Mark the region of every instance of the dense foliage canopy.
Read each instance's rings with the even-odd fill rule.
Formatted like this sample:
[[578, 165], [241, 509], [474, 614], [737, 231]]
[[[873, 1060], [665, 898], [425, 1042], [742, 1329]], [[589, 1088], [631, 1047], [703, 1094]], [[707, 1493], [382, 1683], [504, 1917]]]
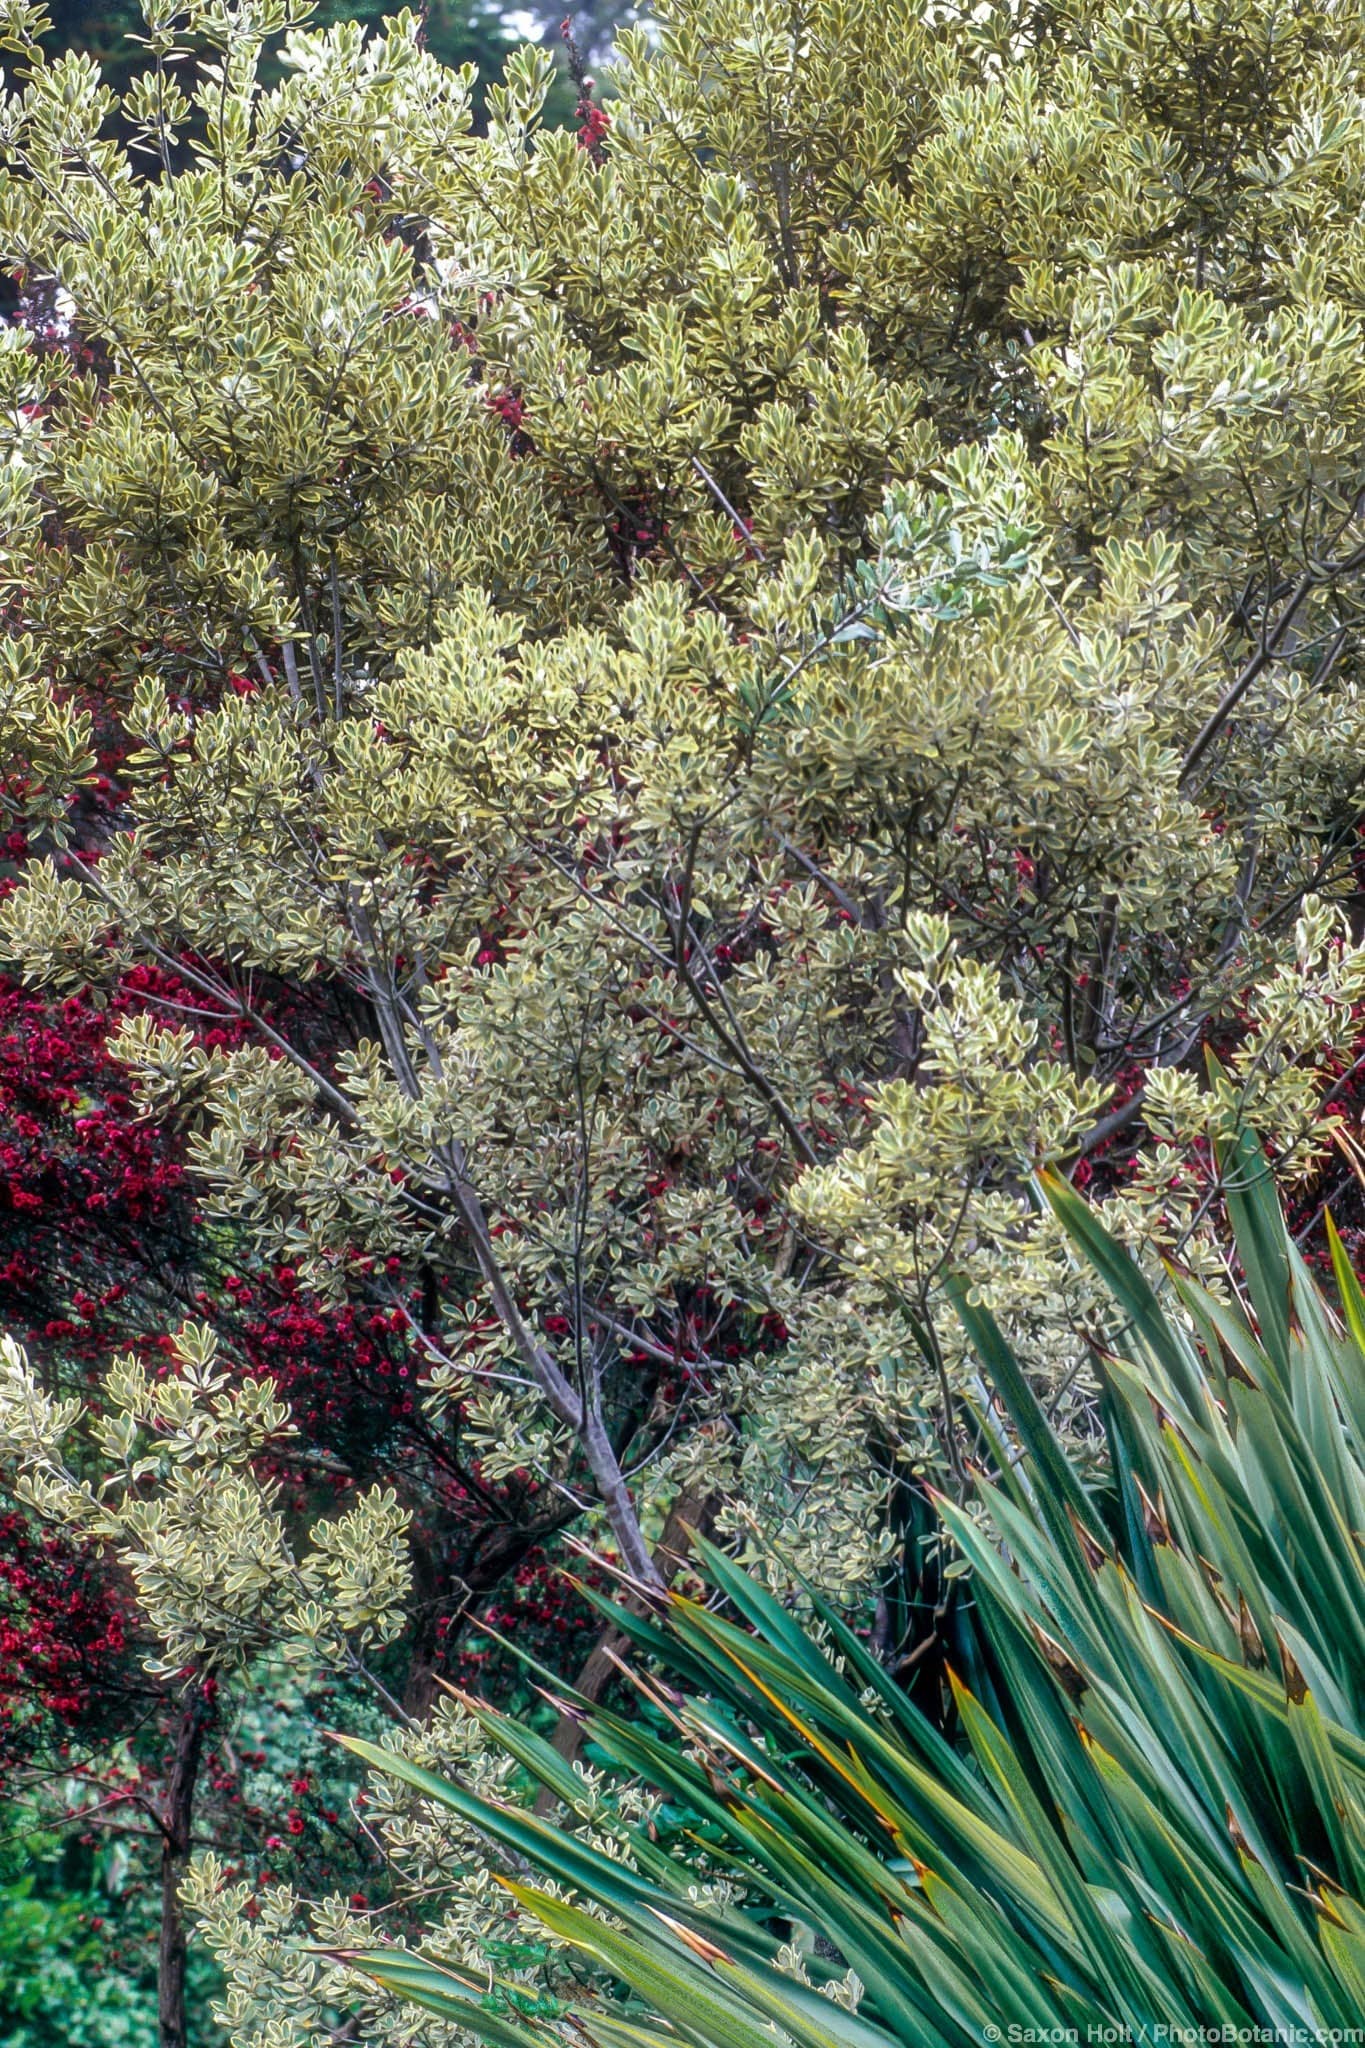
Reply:
[[[192, 1107], [213, 1202], [323, 1290], [396, 1260], [445, 1296], [425, 1335], [433, 1397], [459, 1406], [490, 1475], [525, 1468], [597, 1494], [635, 1571], [650, 1571], [622, 1461], [675, 1484], [698, 1439], [755, 1501], [819, 1440], [851, 1541], [875, 1509], [856, 1412], [900, 1442], [923, 1433], [921, 1330], [944, 1257], [1017, 1235], [1020, 1167], [1087, 1144], [1116, 1091], [1159, 1128], [1191, 1128], [1190, 1050], [1212, 1028], [1243, 1024], [1230, 1067], [1251, 1115], [1287, 1153], [1306, 1139], [1325, 1067], [1351, 1055], [1360, 966], [1305, 894], [1354, 895], [1360, 358], [1350, 304], [1352, 127], [1322, 114], [1354, 60], [1351, 19], [1245, 11], [1208, 46], [1184, 22], [1116, 14], [1054, 37], [1004, 12], [944, 27], [841, 9], [759, 39], [694, 7], [624, 44], [612, 123], [590, 140], [537, 128], [549, 65], [522, 52], [474, 136], [465, 84], [422, 53], [410, 21], [368, 46], [352, 26], [289, 38], [282, 86], [254, 83], [271, 11], [167, 18], [154, 43], [198, 33], [223, 54], [191, 105], [159, 65], [128, 102], [156, 149], [189, 140], [191, 169], [145, 176], [101, 132], [107, 102], [77, 60], [37, 65], [12, 110], [2, 233], [31, 276], [51, 276], [97, 360], [84, 369], [12, 330], [9, 576], [22, 604], [6, 732], [24, 814], [62, 839], [6, 904], [7, 943], [29, 971], [69, 985], [156, 963], [241, 1043], [130, 1019], [116, 1042], [157, 1113]], [[116, 789], [73, 821], [68, 792], [97, 771], [102, 720], [120, 748]], [[1042, 1266], [1019, 1306], [1055, 1320], [1056, 1274]], [[748, 1412], [785, 1417], [787, 1435], [737, 1430]]]
[[[1104, 1295], [1035, 1189], [1049, 1161], [1088, 1186], [1114, 1231], [1226, 1288], [1209, 1105], [1269, 1146], [1309, 1246], [1334, 1173], [1355, 1197], [1365, 964], [1359, 941], [1365, 499], [1365, 14], [1348, 0], [986, 0], [671, 0], [621, 39], [606, 97], [581, 72], [573, 126], [547, 123], [555, 60], [527, 46], [485, 95], [427, 48], [418, 18], [310, 25], [293, 0], [147, 0], [145, 61], [117, 94], [27, 0], [6, 0], [0, 258], [19, 278], [20, 315], [0, 333], [0, 799], [6, 808], [6, 1227], [13, 1235], [0, 1439], [24, 1575], [4, 1592], [24, 1654], [12, 1752], [34, 1783], [80, 1739], [81, 1826], [139, 1815], [162, 1866], [162, 2043], [186, 2038], [180, 1889], [198, 1817], [255, 1884], [288, 1852], [284, 1831], [253, 1844], [233, 1718], [275, 1697], [368, 1697], [418, 1751], [435, 1684], [513, 1614], [563, 1678], [584, 1648], [543, 1552], [575, 1520], [653, 1592], [677, 1569], [690, 1523], [862, 1613], [888, 1669], [913, 1662], [920, 1600], [945, 1562], [922, 1546], [928, 1480], [963, 1500], [997, 1446], [949, 1281], [991, 1309], [1082, 1472], [1106, 1462], [1094, 1357]], [[82, 1589], [65, 1632], [43, 1618], [67, 1572]], [[361, 1809], [345, 1868], [377, 1874]]]

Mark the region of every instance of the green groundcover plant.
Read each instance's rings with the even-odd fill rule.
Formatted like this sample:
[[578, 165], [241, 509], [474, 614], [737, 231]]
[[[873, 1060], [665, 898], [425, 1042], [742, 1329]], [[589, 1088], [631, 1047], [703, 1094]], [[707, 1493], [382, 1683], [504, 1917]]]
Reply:
[[[1356, 2025], [1365, 2006], [1365, 1585], [1360, 1536], [1365, 1485], [1365, 1296], [1334, 1238], [1338, 1309], [1328, 1303], [1288, 1238], [1260, 1149], [1244, 1136], [1223, 1154], [1244, 1301], [1173, 1276], [1164, 1302], [1064, 1182], [1045, 1191], [1074, 1249], [1104, 1281], [1114, 1314], [1100, 1364], [1113, 1482], [1103, 1494], [1081, 1483], [990, 1316], [963, 1293], [959, 1309], [990, 1380], [999, 1462], [977, 1487], [976, 1513], [941, 1504], [943, 1534], [970, 1567], [977, 1653], [951, 1681], [961, 1742], [932, 1727], [834, 1611], [817, 1597], [810, 1629], [713, 1548], [705, 1553], [714, 1606], [671, 1594], [650, 1620], [620, 1619], [663, 1674], [640, 1679], [653, 1722], [589, 1713], [595, 1753], [615, 1772], [641, 1778], [692, 1819], [665, 1850], [657, 1826], [640, 1827], [617, 1859], [559, 1828], [370, 1749], [370, 1762], [475, 1822], [521, 1874], [510, 1882], [523, 1907], [594, 1970], [589, 1991], [555, 2013], [416, 1951], [371, 1952], [350, 1959], [382, 1984], [501, 2048], [585, 2037], [618, 2048], [683, 2040], [704, 2048], [875, 2048], [893, 2040], [953, 2048], [1024, 2028], [1260, 2026], [1292, 2039]], [[481, 1710], [484, 1726], [559, 1798], [581, 1805], [582, 1782], [526, 1730]]]

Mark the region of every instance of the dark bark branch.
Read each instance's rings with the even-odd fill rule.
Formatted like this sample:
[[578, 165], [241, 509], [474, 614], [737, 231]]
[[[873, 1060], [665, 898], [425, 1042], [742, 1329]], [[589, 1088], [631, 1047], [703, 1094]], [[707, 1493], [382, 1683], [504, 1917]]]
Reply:
[[1124, 1103], [1098, 1120], [1068, 1152], [1065, 1159], [1068, 1168], [1087, 1157], [1111, 1138], [1126, 1129], [1141, 1116], [1145, 1098], [1145, 1081]]
[[1282, 610], [1272, 626], [1263, 629], [1259, 645], [1206, 722], [1188, 751], [1181, 767], [1178, 786], [1183, 788], [1200, 764], [1237, 706], [1267, 667], [1277, 659], [1284, 641], [1309, 595], [1333, 576], [1351, 571], [1359, 566], [1362, 552], [1358, 550], [1343, 561], [1306, 570], [1294, 585]]
[[201, 1681], [194, 1681], [184, 1698], [179, 1719], [164, 1812], [162, 1817], [161, 1910], [158, 1961], [158, 2008], [159, 2048], [188, 2048], [186, 1996], [187, 1935], [179, 1891], [188, 1869], [192, 1840], [192, 1816], [205, 1735], [212, 1710], [211, 1701]]
[[[479, 1195], [468, 1176], [463, 1148], [453, 1143], [442, 1148], [440, 1157], [445, 1193], [455, 1209], [499, 1319], [555, 1417], [575, 1433], [581, 1445], [628, 1571], [648, 1586], [658, 1581], [638, 1520], [630, 1490], [594, 1399], [576, 1390], [548, 1347], [538, 1339], [524, 1316], [498, 1259]], [[390, 973], [386, 972], [368, 913], [357, 901], [352, 904], [352, 925], [368, 959], [370, 996], [394, 1077], [410, 1100], [420, 1100], [421, 1083], [408, 1048], [403, 1007]], [[436, 1074], [442, 1070], [438, 1050], [426, 1033], [422, 1047]]]
[[[662, 1590], [669, 1585], [689, 1554], [693, 1533], [706, 1530], [716, 1511], [717, 1499], [706, 1491], [685, 1488], [673, 1502], [651, 1563], [654, 1583]], [[580, 1670], [573, 1689], [579, 1700], [595, 1703], [629, 1646], [627, 1637], [611, 1623], [607, 1624]], [[585, 1732], [578, 1712], [562, 1712], [552, 1745], [567, 1762], [573, 1763], [581, 1748]], [[556, 1798], [544, 1787], [537, 1797], [535, 1812], [543, 1816], [553, 1810]], [[646, 1601], [628, 1596], [624, 1604], [634, 1612], [645, 1612]]]

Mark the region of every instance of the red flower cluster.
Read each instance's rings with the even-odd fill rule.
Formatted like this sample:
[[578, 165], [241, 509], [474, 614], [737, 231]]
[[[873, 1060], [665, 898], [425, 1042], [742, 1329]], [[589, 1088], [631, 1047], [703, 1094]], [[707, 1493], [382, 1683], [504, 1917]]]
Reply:
[[42, 1357], [91, 1373], [106, 1364], [111, 1348], [136, 1342], [145, 1329], [165, 1329], [183, 1316], [183, 1292], [177, 1284], [191, 1258], [199, 1226], [177, 1135], [137, 1116], [126, 1071], [108, 1053], [109, 1031], [127, 1011], [142, 1006], [166, 978], [136, 969], [104, 1010], [83, 997], [52, 1004], [11, 983], [0, 982], [0, 1325]]
[[403, 1311], [353, 1301], [325, 1309], [299, 1288], [296, 1272], [286, 1265], [265, 1276], [228, 1275], [222, 1284], [240, 1313], [232, 1335], [251, 1371], [273, 1379], [308, 1440], [345, 1452], [363, 1442], [371, 1455], [418, 1412], [408, 1318]]
[[596, 163], [603, 161], [604, 153], [603, 144], [610, 125], [610, 117], [590, 96], [594, 81], [590, 78], [585, 81], [585, 89], [575, 106], [575, 116], [578, 126], [578, 147], [587, 151]]
[[[601, 1631], [601, 1617], [584, 1598], [577, 1586], [541, 1547], [531, 1550], [514, 1572], [503, 1596], [488, 1603], [479, 1619], [493, 1634], [475, 1641], [460, 1655], [456, 1667], [456, 1682], [463, 1688], [486, 1693], [495, 1668], [503, 1679], [518, 1677], [508, 1653], [497, 1643], [500, 1636], [572, 1675]], [[597, 1590], [611, 1590], [607, 1574], [589, 1560], [575, 1564], [575, 1577]]]
[[567, 50], [570, 74], [578, 90], [575, 118], [578, 131], [578, 147], [587, 152], [594, 164], [602, 164], [605, 156], [605, 141], [610, 125], [609, 115], [594, 101], [595, 79], [587, 72], [581, 51], [573, 34], [571, 17], [567, 16], [561, 22], [560, 33]]
[[61, 1740], [62, 1732], [90, 1718], [111, 1678], [124, 1670], [130, 1621], [120, 1591], [88, 1551], [56, 1534], [38, 1529], [23, 1513], [11, 1511], [0, 1515], [0, 1758], [12, 1761]]

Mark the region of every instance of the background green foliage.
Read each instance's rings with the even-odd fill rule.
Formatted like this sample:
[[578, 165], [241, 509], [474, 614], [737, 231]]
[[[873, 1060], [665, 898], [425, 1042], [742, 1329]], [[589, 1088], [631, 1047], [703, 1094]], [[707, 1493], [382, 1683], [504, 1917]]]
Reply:
[[154, 1920], [143, 1897], [126, 1898], [121, 1889], [117, 1846], [97, 1858], [42, 1836], [8, 1845], [0, 1879], [0, 2038], [11, 2048], [142, 2048], [155, 2034]]

